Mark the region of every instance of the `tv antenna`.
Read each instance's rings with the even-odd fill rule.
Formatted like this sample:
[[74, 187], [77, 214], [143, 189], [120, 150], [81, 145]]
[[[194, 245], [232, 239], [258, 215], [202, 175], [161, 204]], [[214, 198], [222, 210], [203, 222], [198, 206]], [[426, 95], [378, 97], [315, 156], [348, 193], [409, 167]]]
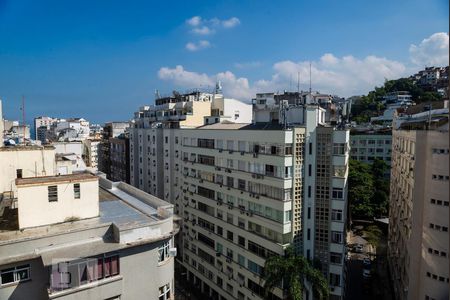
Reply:
[[309, 68], [309, 80], [310, 78], [309, 83], [309, 92], [311, 95], [312, 91], [311, 84], [312, 86], [311, 79], [311, 63], [310, 61]]

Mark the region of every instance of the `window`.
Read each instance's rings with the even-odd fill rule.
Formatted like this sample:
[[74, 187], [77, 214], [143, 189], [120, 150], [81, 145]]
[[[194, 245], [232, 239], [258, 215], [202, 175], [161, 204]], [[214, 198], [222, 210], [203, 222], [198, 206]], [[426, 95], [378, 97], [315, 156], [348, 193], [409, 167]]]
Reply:
[[234, 187], [234, 178], [232, 177], [227, 176], [227, 186], [230, 187]]
[[217, 144], [217, 149], [223, 149], [223, 140], [216, 140]]
[[246, 188], [246, 181], [242, 179], [238, 179], [238, 189], [243, 190], [247, 189]]
[[239, 151], [244, 152], [246, 151], [246, 141], [238, 141], [238, 145]]
[[312, 176], [312, 166], [310, 163], [308, 166], [308, 176]]
[[107, 256], [102, 255], [101, 257], [84, 258], [68, 262], [62, 262], [52, 266], [50, 277], [50, 286], [52, 291], [58, 291], [79, 286], [110, 277], [115, 276], [119, 274], [119, 255]]
[[234, 150], [234, 141], [232, 140], [228, 140], [227, 143], [227, 150]]
[[308, 196], [310, 199], [311, 195], [311, 186], [308, 186]]
[[58, 191], [57, 186], [48, 186], [48, 201], [51, 202], [57, 202], [58, 200]]
[[342, 233], [341, 232], [333, 231], [331, 233], [331, 239], [333, 243], [342, 243], [343, 239], [342, 237]]
[[342, 263], [342, 254], [340, 253], [330, 252], [330, 261], [331, 263], [340, 264]]
[[197, 146], [203, 148], [207, 148], [214, 149], [214, 139], [198, 139], [197, 142]]
[[233, 238], [234, 236], [232, 231], [227, 231], [227, 239], [233, 241]]
[[263, 267], [262, 267], [254, 262], [248, 259], [247, 262], [248, 269], [252, 272], [257, 274], [261, 275], [263, 271]]
[[245, 230], [245, 220], [239, 217], [238, 218], [238, 225], [240, 228], [244, 228]]
[[81, 194], [80, 189], [80, 185], [79, 183], [75, 183], [74, 186], [74, 198], [76, 199], [80, 199]]
[[346, 144], [344, 143], [334, 143], [333, 146], [333, 154], [336, 155], [345, 155], [346, 151]]
[[340, 275], [338, 274], [330, 273], [330, 286], [339, 286], [340, 284]]
[[333, 209], [331, 215], [331, 219], [334, 221], [342, 221], [342, 210], [339, 210]]
[[200, 164], [211, 165], [213, 166], [215, 163], [215, 158], [213, 156], [201, 155], [199, 153], [198, 157], [198, 161]]
[[198, 233], [198, 238], [197, 236], [198, 241], [202, 242], [205, 245], [211, 248], [212, 249], [214, 249], [215, 245], [214, 239], [213, 241], [212, 239], [200, 233]]
[[16, 172], [16, 178], [23, 178], [23, 176], [22, 169], [17, 169]]
[[343, 199], [343, 189], [341, 188], [333, 188], [332, 193], [332, 198], [335, 199]]
[[234, 222], [234, 218], [233, 214], [229, 213], [227, 213], [227, 222], [231, 224], [235, 223]]
[[238, 255], [238, 264], [245, 267], [245, 257], [239, 254]]
[[159, 255], [158, 260], [158, 262], [161, 262], [167, 259], [169, 256], [170, 241], [167, 241], [162, 244], [164, 245], [159, 246], [158, 251]]
[[245, 238], [241, 236], [238, 236], [238, 244], [243, 247], [245, 247]]
[[23, 265], [10, 268], [4, 269], [0, 271], [0, 285], [3, 285], [11, 283], [16, 283], [24, 281], [30, 279], [30, 264], [25, 264], [27, 265]]
[[171, 299], [170, 294], [170, 284], [167, 284], [159, 288], [159, 300], [166, 300]]

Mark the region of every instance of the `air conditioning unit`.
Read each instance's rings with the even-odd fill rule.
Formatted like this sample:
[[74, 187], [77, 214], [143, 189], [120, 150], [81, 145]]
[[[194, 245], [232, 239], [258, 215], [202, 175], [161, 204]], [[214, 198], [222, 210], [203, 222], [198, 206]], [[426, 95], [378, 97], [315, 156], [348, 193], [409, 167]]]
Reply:
[[175, 247], [171, 248], [169, 250], [169, 256], [174, 257], [178, 256], [177, 255], [177, 248]]

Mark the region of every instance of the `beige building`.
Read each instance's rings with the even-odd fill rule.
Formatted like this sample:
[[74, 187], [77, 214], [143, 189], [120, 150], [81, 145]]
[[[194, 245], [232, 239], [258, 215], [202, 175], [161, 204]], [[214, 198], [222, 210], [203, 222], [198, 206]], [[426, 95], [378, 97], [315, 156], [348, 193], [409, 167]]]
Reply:
[[413, 116], [396, 122], [397, 127], [393, 130], [392, 143], [392, 163], [390, 205], [388, 257], [391, 274], [394, 284], [396, 299], [420, 300], [449, 299], [449, 151], [448, 108], [447, 111], [435, 111], [427, 113], [423, 116]]
[[19, 210], [18, 211], [19, 229], [40, 226], [55, 223], [61, 223], [70, 220], [87, 219], [99, 216], [99, 206], [98, 199], [91, 196], [98, 194], [98, 178], [89, 174], [82, 173], [69, 176], [54, 176], [36, 177], [16, 179], [16, 185], [18, 189], [17, 197]]
[[46, 299], [126, 300], [143, 299], [174, 299], [174, 257], [177, 251], [173, 246], [173, 237], [177, 230], [174, 226], [172, 205], [122, 182], [112, 182], [102, 177], [98, 177], [90, 173], [17, 179], [18, 193], [16, 201], [19, 207], [3, 206], [0, 218], [0, 299], [18, 300], [29, 299], [37, 300]]

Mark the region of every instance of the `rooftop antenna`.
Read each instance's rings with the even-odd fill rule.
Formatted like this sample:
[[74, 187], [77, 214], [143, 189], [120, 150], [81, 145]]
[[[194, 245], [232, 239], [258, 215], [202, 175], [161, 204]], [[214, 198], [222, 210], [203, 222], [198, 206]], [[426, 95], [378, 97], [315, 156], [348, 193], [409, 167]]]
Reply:
[[158, 89], [155, 89], [155, 98], [157, 99], [161, 98], [160, 93]]
[[298, 72], [297, 77], [298, 77], [297, 80], [297, 92], [300, 93], [300, 72]]
[[309, 91], [310, 95], [312, 93], [311, 84], [311, 63], [310, 61], [309, 68], [309, 80], [310, 78], [309, 83]]
[[21, 108], [22, 114], [22, 118], [23, 134], [23, 141], [25, 142], [26, 127], [25, 120], [25, 98], [23, 94], [22, 96], [22, 104]]
[[292, 91], [292, 74], [290, 74], [290, 78], [289, 91]]

